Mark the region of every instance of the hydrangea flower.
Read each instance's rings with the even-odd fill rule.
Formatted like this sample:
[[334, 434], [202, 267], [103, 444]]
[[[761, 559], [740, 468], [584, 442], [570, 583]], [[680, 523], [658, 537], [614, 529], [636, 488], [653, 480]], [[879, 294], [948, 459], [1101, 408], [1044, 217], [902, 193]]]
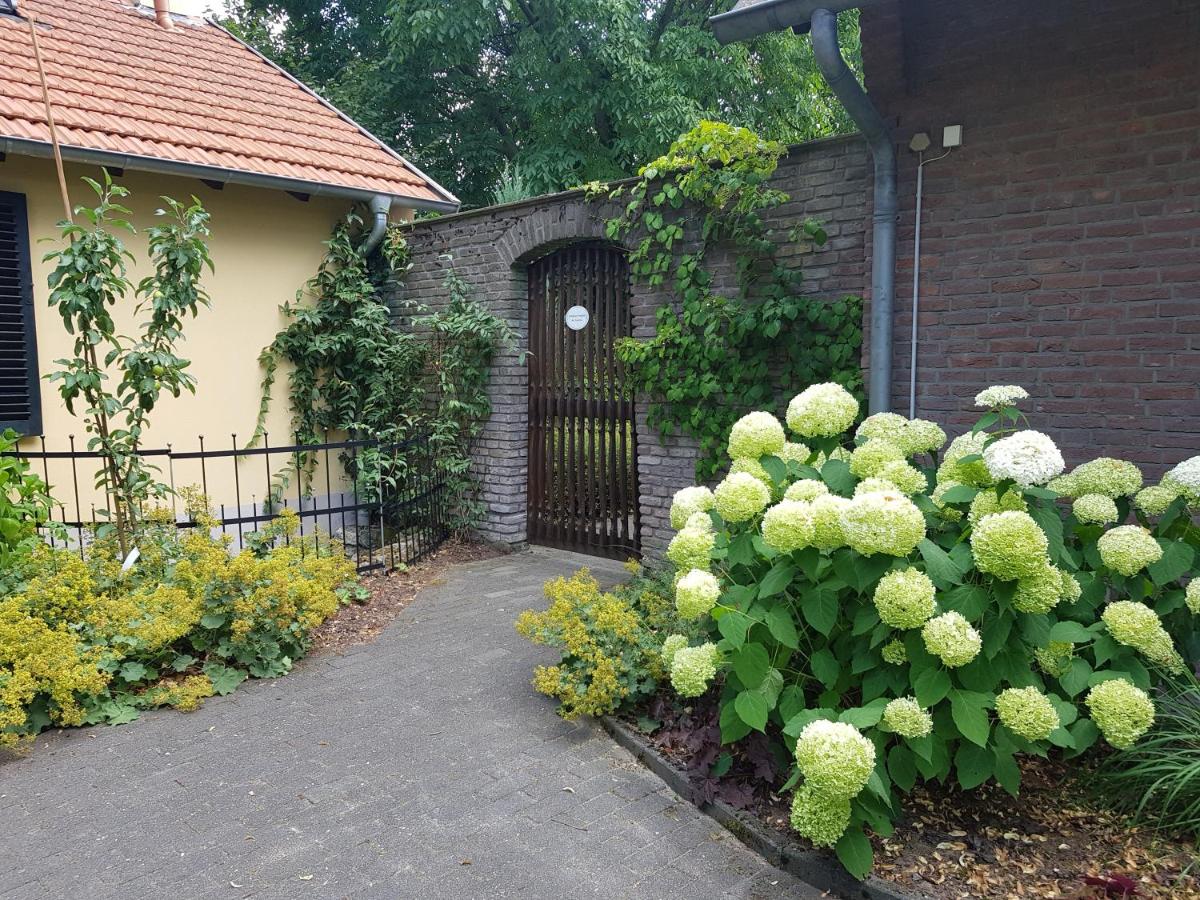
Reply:
[[949, 479], [938, 482], [930, 496], [931, 501], [939, 510], [942, 517], [950, 521], [958, 521], [962, 519], [963, 513], [953, 506], [947, 505], [944, 499], [944, 494], [952, 488], [961, 486], [959, 482]]
[[752, 476], [764, 484], [770, 492], [774, 488], [774, 483], [771, 477], [759, 460], [746, 458], [733, 459], [728, 474], [744, 473]]
[[846, 543], [855, 550], [865, 555], [884, 553], [894, 556], [908, 556], [925, 536], [925, 519], [919, 508], [907, 497], [896, 491], [882, 491], [863, 494], [852, 499], [840, 516]]
[[670, 635], [665, 639], [661, 649], [660, 654], [665, 669], [669, 672], [672, 666], [675, 655], [678, 650], [688, 646], [689, 642], [687, 637], [678, 633]]
[[848, 826], [851, 816], [850, 799], [831, 797], [806, 783], [798, 789], [793, 798], [790, 819], [791, 827], [817, 847], [834, 847]]
[[1053, 731], [1060, 727], [1061, 721], [1057, 710], [1049, 698], [1034, 687], [1009, 688], [999, 693], [995, 700], [996, 711], [1001, 722], [1013, 733], [1029, 741], [1038, 741], [1047, 739]]
[[1133, 601], [1117, 601], [1108, 605], [1103, 612], [1101, 618], [1110, 634], [1118, 642], [1136, 650], [1148, 659], [1175, 673], [1182, 673], [1185, 669], [1183, 661], [1175, 648], [1170, 636], [1163, 626], [1159, 616], [1150, 608], [1141, 603]]
[[935, 586], [927, 575], [913, 568], [889, 572], [881, 578], [874, 591], [873, 601], [882, 622], [894, 629], [912, 629], [920, 627], [936, 613]]
[[1155, 706], [1147, 693], [1123, 678], [1102, 681], [1091, 689], [1085, 701], [1093, 720], [1108, 743], [1119, 749], [1129, 748], [1154, 724]]
[[670, 670], [670, 676], [673, 688], [681, 697], [690, 698], [702, 696], [707, 690], [715, 675], [720, 656], [716, 644], [706, 643], [696, 647], [681, 647], [674, 654]]
[[909, 456], [924, 452], [931, 453], [941, 449], [945, 444], [947, 436], [944, 430], [934, 422], [921, 419], [912, 419], [908, 423], [900, 442], [901, 446]]
[[1200, 456], [1194, 456], [1178, 464], [1166, 473], [1162, 481], [1163, 486], [1176, 490], [1177, 495], [1185, 495], [1191, 502], [1200, 497]]
[[907, 662], [908, 659], [905, 645], [899, 640], [891, 640], [881, 648], [881, 655], [884, 661], [893, 665], [901, 665]]
[[890, 481], [880, 477], [868, 477], [859, 482], [855, 487], [854, 492], [854, 496], [858, 496], [862, 494], [879, 492], [884, 491], [894, 491], [898, 490], [897, 486]]
[[1089, 493], [1078, 497], [1072, 504], [1072, 511], [1078, 521], [1083, 524], [1091, 524], [1106, 525], [1119, 521], [1119, 512], [1113, 499], [1105, 495], [1097, 493]]
[[984, 516], [975, 526], [970, 537], [970, 545], [976, 566], [980, 571], [990, 574], [1003, 581], [1010, 581], [1025, 577], [1033, 577], [1043, 571], [1047, 561], [1048, 540], [1038, 525], [1027, 513], [1019, 511], [1005, 511]]
[[905, 461], [892, 461], [885, 464], [878, 472], [877, 477], [891, 483], [900, 492], [910, 495], [925, 492], [928, 488], [927, 480], [924, 474], [914, 466]]
[[678, 571], [685, 572], [694, 569], [708, 570], [710, 563], [710, 555], [715, 543], [715, 535], [712, 530], [703, 530], [688, 527], [682, 530], [674, 537], [668, 546], [666, 556], [675, 566]]
[[812, 455], [812, 450], [805, 444], [798, 442], [785, 442], [784, 446], [774, 455], [786, 462], [794, 462], [800, 464], [806, 464]]
[[675, 585], [675, 605], [680, 616], [686, 620], [698, 619], [708, 614], [716, 604], [721, 592], [720, 585], [716, 577], [707, 571], [693, 568], [680, 578]]
[[676, 530], [684, 529], [689, 518], [696, 512], [705, 512], [713, 508], [715, 501], [712, 491], [702, 486], [693, 486], [681, 489], [674, 495], [670, 511], [670, 519], [672, 527]]
[[825, 720], [816, 720], [806, 725], [797, 740], [795, 755], [799, 769], [808, 784], [824, 795], [849, 800], [862, 791], [874, 770], [876, 756], [875, 745], [860, 733], [853, 725]]
[[1185, 592], [1185, 603], [1190, 612], [1196, 615], [1200, 615], [1200, 578], [1194, 578], [1188, 582]]
[[832, 550], [846, 545], [846, 537], [842, 522], [842, 515], [851, 504], [851, 500], [832, 494], [825, 494], [814, 499], [811, 504], [811, 511], [814, 529], [812, 545], [822, 550]]
[[1013, 511], [1027, 512], [1029, 506], [1021, 493], [1015, 489], [1009, 489], [1001, 497], [995, 489], [981, 490], [972, 500], [968, 512], [968, 520], [973, 527], [985, 516], [996, 512]]
[[785, 492], [784, 499], [794, 501], [810, 502], [821, 496], [829, 494], [829, 489], [824, 482], [813, 479], [801, 479], [790, 485]]
[[996, 385], [979, 392], [975, 397], [975, 406], [979, 408], [999, 409], [1010, 406], [1021, 400], [1028, 399], [1029, 395], [1024, 388], [1014, 385]]
[[789, 553], [810, 545], [814, 535], [813, 517], [810, 504], [805, 502], [785, 499], [767, 510], [762, 520], [762, 537], [769, 546], [782, 553]]
[[1037, 431], [1024, 430], [988, 444], [983, 452], [985, 464], [991, 476], [997, 480], [1010, 479], [1023, 487], [1044, 484], [1063, 472], [1065, 465], [1061, 452], [1049, 437]]
[[714, 531], [714, 524], [710, 515], [706, 512], [696, 512], [689, 517], [685, 525], [685, 528], [711, 532]]
[[859, 413], [859, 403], [846, 389], [835, 383], [824, 383], [811, 386], [793, 398], [788, 407], [786, 416], [788, 427], [795, 433], [805, 437], [832, 437], [842, 434], [852, 425]]
[[1074, 645], [1068, 641], [1050, 641], [1046, 647], [1034, 650], [1034, 657], [1040, 668], [1048, 674], [1054, 677], [1060, 677], [1069, 671], [1074, 651]]
[[863, 443], [873, 439], [883, 440], [899, 446], [902, 441], [902, 437], [910, 421], [903, 416], [892, 412], [880, 412], [869, 416], [861, 422], [855, 432], [855, 437], [858, 442]]
[[941, 448], [947, 439], [943, 429], [934, 422], [920, 419], [908, 419], [895, 413], [883, 412], [874, 414], [863, 421], [855, 433], [856, 438], [860, 443], [875, 439], [887, 441], [901, 448], [906, 457], [925, 452], [932, 452]]
[[1174, 500], [1178, 497], [1178, 493], [1169, 486], [1161, 484], [1144, 488], [1136, 494], [1133, 504], [1147, 516], [1157, 516], [1162, 515]]
[[949, 668], [955, 668], [968, 664], [978, 656], [982, 643], [980, 635], [960, 613], [951, 611], [929, 620], [922, 628], [922, 637], [927, 651], [938, 658]]
[[882, 717], [882, 724], [887, 730], [907, 738], [921, 738], [931, 733], [933, 724], [932, 716], [912, 697], [893, 699], [885, 706]]
[[1068, 603], [1073, 603], [1079, 600], [1082, 595], [1082, 587], [1074, 575], [1064, 570], [1060, 570], [1060, 574], [1062, 582], [1062, 600]]
[[1018, 579], [1012, 602], [1014, 608], [1023, 613], [1038, 614], [1049, 612], [1064, 598], [1064, 592], [1067, 588], [1064, 579], [1064, 575], [1077, 585], [1074, 579], [1062, 570], [1052, 565], [1046, 559], [1044, 568], [1036, 574]]
[[786, 442], [786, 436], [783, 426], [774, 415], [767, 412], [757, 411], [745, 415], [732, 426], [729, 437], [728, 446], [729, 455], [732, 459], [747, 458], [756, 460], [763, 456], [779, 454]]
[[974, 434], [968, 433], [955, 438], [951, 443], [937, 472], [937, 482], [951, 481], [976, 487], [986, 487], [993, 484], [993, 479], [983, 459], [974, 459], [968, 462], [964, 461], [967, 457], [981, 456], [985, 448], [988, 434], [980, 432]]
[[1132, 576], [1162, 558], [1163, 550], [1147, 529], [1137, 525], [1128, 525], [1114, 528], [1108, 531], [1099, 538], [1097, 545], [1102, 562], [1107, 568], [1126, 576]]
[[1142, 487], [1143, 477], [1139, 468], [1133, 463], [1115, 458], [1101, 457], [1078, 466], [1068, 476], [1072, 496], [1079, 497], [1090, 494], [1100, 494], [1112, 499], [1135, 494]]
[[898, 446], [882, 439], [872, 439], [852, 450], [849, 466], [851, 473], [860, 478], [875, 476], [887, 463], [895, 461], [904, 462], [905, 454]]
[[735, 472], [728, 475], [717, 487], [715, 493], [716, 509], [726, 522], [733, 523], [748, 521], [763, 511], [771, 500], [771, 493], [761, 480], [750, 474], [743, 472]]

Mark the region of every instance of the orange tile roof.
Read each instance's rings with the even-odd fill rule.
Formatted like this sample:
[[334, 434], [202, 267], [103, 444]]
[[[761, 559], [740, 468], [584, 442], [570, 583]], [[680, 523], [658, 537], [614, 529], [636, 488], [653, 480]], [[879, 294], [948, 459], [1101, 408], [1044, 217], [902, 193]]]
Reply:
[[19, 0], [20, 17], [0, 16], [0, 150], [43, 153], [50, 140], [28, 19], [35, 18], [60, 141], [68, 158], [86, 159], [131, 168], [178, 172], [223, 181], [259, 183], [291, 190], [359, 196], [382, 194], [441, 208], [457, 208], [457, 200], [403, 158], [273, 64], [215, 24], [197, 19], [178, 19], [170, 31], [155, 24], [152, 11], [132, 5], [136, 0]]

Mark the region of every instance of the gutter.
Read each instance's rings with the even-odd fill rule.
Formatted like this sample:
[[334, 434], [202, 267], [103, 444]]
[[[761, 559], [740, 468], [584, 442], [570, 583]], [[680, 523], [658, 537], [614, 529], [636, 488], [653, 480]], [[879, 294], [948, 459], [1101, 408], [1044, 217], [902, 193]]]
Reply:
[[837, 14], [826, 9], [817, 9], [811, 14], [811, 36], [814, 55], [826, 81], [868, 141], [874, 161], [874, 210], [873, 214], [871, 324], [869, 363], [869, 413], [890, 411], [891, 398], [896, 256], [897, 206], [897, 155], [890, 129], [842, 57], [838, 41]]
[[[340, 186], [213, 166], [182, 162], [175, 160], [99, 150], [63, 144], [61, 149], [64, 160], [78, 163], [185, 177], [320, 196], [370, 202], [383, 195], [410, 208], [453, 213], [460, 208], [457, 200], [436, 201], [397, 194], [383, 194], [369, 189]], [[50, 143], [25, 139], [0, 137], [0, 154], [12, 153], [16, 155], [53, 158], [53, 148]]]

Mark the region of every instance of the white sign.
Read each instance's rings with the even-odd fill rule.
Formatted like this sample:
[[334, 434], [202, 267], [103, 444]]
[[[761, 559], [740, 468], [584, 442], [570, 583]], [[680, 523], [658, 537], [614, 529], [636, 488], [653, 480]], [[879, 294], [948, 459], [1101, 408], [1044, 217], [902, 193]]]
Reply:
[[576, 305], [567, 310], [564, 317], [565, 324], [572, 330], [579, 331], [585, 328], [589, 323], [590, 319], [590, 315], [587, 309], [582, 306]]

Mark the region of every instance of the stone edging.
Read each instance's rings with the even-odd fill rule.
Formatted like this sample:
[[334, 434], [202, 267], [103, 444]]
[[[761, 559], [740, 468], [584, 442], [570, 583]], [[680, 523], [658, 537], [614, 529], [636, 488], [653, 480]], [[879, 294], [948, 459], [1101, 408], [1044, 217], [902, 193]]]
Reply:
[[664, 757], [640, 734], [623, 722], [611, 716], [603, 716], [599, 721], [606, 732], [662, 780], [678, 795], [715, 820], [748, 847], [761, 855], [770, 863], [819, 890], [852, 900], [918, 900], [925, 895], [903, 892], [874, 876], [860, 883], [847, 873], [833, 856], [824, 852], [789, 846], [756, 820], [719, 800], [699, 802], [685, 774]]

